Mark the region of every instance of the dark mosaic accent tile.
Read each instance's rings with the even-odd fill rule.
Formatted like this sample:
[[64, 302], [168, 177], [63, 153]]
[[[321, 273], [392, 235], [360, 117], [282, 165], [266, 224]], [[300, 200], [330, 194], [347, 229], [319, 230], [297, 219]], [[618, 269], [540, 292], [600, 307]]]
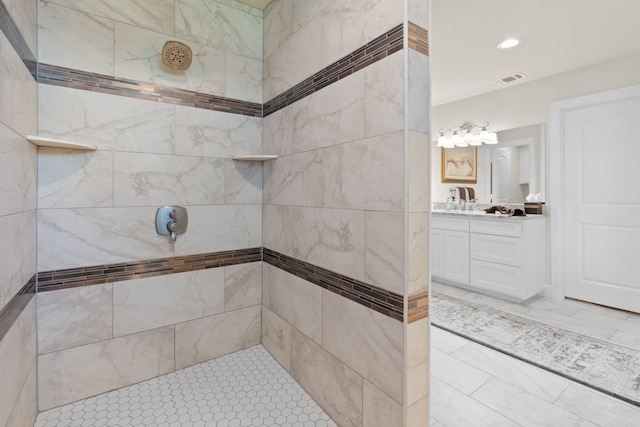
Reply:
[[0, 31], [2, 31], [14, 49], [22, 60], [32, 76], [36, 79], [37, 73], [37, 63], [36, 59], [16, 25], [2, 1], [0, 1]]
[[265, 117], [341, 79], [346, 77], [359, 70], [403, 48], [403, 25], [401, 24], [330, 65], [281, 94], [266, 102], [263, 106], [263, 116]]
[[187, 106], [255, 117], [262, 117], [262, 104], [244, 101], [160, 85], [112, 77], [104, 75], [45, 64], [39, 64], [37, 76], [40, 83], [129, 97], [146, 100]]
[[424, 292], [410, 296], [408, 300], [408, 323], [412, 323], [418, 320], [428, 317], [429, 313], [429, 295], [428, 291]]
[[429, 56], [429, 47], [428, 30], [425, 29], [409, 21], [408, 26], [408, 47], [419, 52], [425, 54], [423, 55]]
[[263, 247], [263, 261], [323, 288], [394, 319], [403, 321], [404, 315], [403, 296], [354, 279], [274, 251]]
[[34, 275], [21, 289], [0, 311], [0, 342], [2, 340], [12, 327], [35, 294], [36, 290], [36, 276]]
[[262, 253], [261, 248], [251, 248], [249, 249], [225, 251], [212, 253], [131, 262], [107, 265], [42, 272], [38, 274], [38, 283], [37, 288], [38, 292], [43, 292], [85, 286], [116, 282], [206, 269], [262, 261]]

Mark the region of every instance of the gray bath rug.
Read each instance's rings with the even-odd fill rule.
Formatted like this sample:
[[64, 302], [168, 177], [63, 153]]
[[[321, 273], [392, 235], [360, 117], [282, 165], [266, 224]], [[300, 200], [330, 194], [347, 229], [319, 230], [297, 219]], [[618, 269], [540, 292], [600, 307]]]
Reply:
[[567, 378], [640, 407], [640, 351], [545, 324], [439, 293], [434, 292], [430, 301], [430, 309], [432, 325], [536, 366]]

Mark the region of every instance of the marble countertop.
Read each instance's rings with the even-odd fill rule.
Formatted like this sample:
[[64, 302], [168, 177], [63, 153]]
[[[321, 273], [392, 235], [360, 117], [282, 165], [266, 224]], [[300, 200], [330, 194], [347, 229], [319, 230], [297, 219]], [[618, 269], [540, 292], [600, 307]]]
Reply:
[[544, 215], [537, 215], [531, 214], [524, 216], [512, 216], [500, 214], [491, 214], [487, 213], [483, 210], [467, 211], [460, 211], [440, 209], [433, 209], [432, 214], [464, 217], [485, 218], [489, 219], [498, 218], [504, 220], [524, 220], [537, 219], [544, 218]]

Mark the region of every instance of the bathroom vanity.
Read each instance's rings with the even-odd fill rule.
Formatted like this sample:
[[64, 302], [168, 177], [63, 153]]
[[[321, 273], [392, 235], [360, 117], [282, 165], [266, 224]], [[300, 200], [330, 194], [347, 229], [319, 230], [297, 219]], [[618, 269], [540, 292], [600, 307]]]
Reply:
[[434, 280], [445, 283], [518, 301], [527, 299], [545, 289], [545, 217], [541, 215], [532, 215], [521, 217], [488, 214], [483, 211], [461, 212], [433, 211], [431, 219], [430, 254], [431, 275]]

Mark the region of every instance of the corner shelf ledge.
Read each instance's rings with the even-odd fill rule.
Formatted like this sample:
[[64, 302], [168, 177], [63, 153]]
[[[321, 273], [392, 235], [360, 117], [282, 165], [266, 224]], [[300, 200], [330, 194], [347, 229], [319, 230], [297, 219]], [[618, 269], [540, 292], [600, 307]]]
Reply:
[[72, 142], [51, 138], [35, 136], [31, 135], [27, 135], [27, 140], [34, 144], [38, 146], [47, 147], [60, 148], [81, 150], [96, 151], [97, 147], [85, 144], [78, 143]]
[[249, 155], [245, 156], [236, 156], [232, 157], [232, 160], [239, 161], [254, 161], [261, 162], [278, 158], [278, 156], [276, 155]]

